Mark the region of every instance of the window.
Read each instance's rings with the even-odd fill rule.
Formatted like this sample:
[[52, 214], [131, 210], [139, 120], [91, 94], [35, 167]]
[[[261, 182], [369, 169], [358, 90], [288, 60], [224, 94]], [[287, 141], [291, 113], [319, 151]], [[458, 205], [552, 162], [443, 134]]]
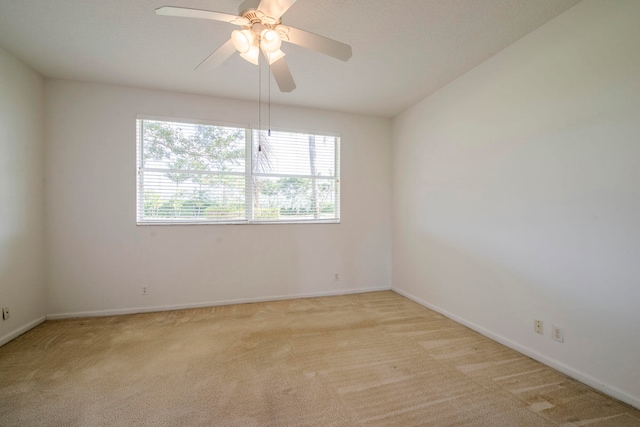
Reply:
[[340, 218], [339, 138], [335, 136], [271, 131], [271, 136], [264, 131], [208, 124], [145, 119], [137, 119], [137, 223], [142, 224], [301, 223], [338, 223]]

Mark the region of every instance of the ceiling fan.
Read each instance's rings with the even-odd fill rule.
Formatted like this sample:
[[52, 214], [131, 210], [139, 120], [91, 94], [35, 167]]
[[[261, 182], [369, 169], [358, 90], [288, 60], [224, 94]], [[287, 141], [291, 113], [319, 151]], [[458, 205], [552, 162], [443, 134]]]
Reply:
[[157, 15], [197, 18], [226, 22], [241, 27], [232, 31], [230, 39], [217, 49], [195, 68], [201, 71], [210, 71], [221, 64], [237, 51], [242, 58], [258, 66], [261, 51], [268, 64], [279, 87], [282, 92], [292, 92], [296, 86], [288, 66], [284, 58], [285, 54], [280, 48], [283, 41], [302, 46], [341, 60], [346, 62], [352, 55], [352, 51], [349, 45], [309, 32], [281, 24], [281, 17], [297, 0], [246, 0], [240, 6], [238, 16], [214, 11], [168, 6], [161, 7], [156, 10]]

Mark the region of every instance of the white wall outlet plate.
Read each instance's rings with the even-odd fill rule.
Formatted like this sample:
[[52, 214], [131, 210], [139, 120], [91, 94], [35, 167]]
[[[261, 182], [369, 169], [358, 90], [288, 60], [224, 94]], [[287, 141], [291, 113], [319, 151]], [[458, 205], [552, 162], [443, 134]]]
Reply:
[[4, 320], [9, 319], [10, 315], [9, 307], [3, 307], [2, 310], [2, 317]]
[[552, 335], [551, 333], [552, 339], [562, 343], [564, 340], [564, 333], [563, 329], [554, 325], [552, 325]]

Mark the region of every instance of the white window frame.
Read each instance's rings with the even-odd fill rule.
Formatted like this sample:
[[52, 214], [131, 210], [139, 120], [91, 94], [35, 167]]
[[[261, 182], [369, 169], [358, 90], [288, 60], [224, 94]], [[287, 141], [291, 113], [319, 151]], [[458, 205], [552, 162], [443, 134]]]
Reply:
[[[137, 115], [136, 120], [136, 224], [141, 226], [154, 225], [251, 225], [280, 224], [339, 224], [341, 220], [341, 194], [340, 163], [341, 139], [338, 134], [331, 132], [314, 132], [284, 129], [272, 130], [284, 132], [335, 138], [334, 163], [335, 177], [321, 177], [316, 179], [335, 179], [334, 193], [335, 207], [335, 216], [331, 218], [324, 218], [280, 220], [253, 219], [254, 198], [253, 187], [254, 177], [284, 177], [310, 179], [314, 180], [316, 178], [309, 175], [298, 175], [253, 173], [253, 133], [258, 130], [247, 125], [161, 116]], [[142, 120], [143, 120], [237, 128], [245, 130], [245, 172], [223, 171], [214, 174], [245, 177], [245, 220], [212, 221], [201, 218], [186, 219], [151, 220], [144, 217], [144, 179], [141, 178], [145, 172], [152, 172], [206, 174], [210, 172], [198, 171], [144, 168], [142, 161], [144, 145]]]

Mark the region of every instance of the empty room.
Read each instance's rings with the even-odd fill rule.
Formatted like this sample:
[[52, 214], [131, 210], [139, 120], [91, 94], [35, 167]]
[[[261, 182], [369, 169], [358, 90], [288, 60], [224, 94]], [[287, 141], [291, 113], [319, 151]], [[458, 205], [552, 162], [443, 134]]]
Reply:
[[640, 426], [640, 0], [0, 0], [0, 426], [186, 425], [249, 426]]

